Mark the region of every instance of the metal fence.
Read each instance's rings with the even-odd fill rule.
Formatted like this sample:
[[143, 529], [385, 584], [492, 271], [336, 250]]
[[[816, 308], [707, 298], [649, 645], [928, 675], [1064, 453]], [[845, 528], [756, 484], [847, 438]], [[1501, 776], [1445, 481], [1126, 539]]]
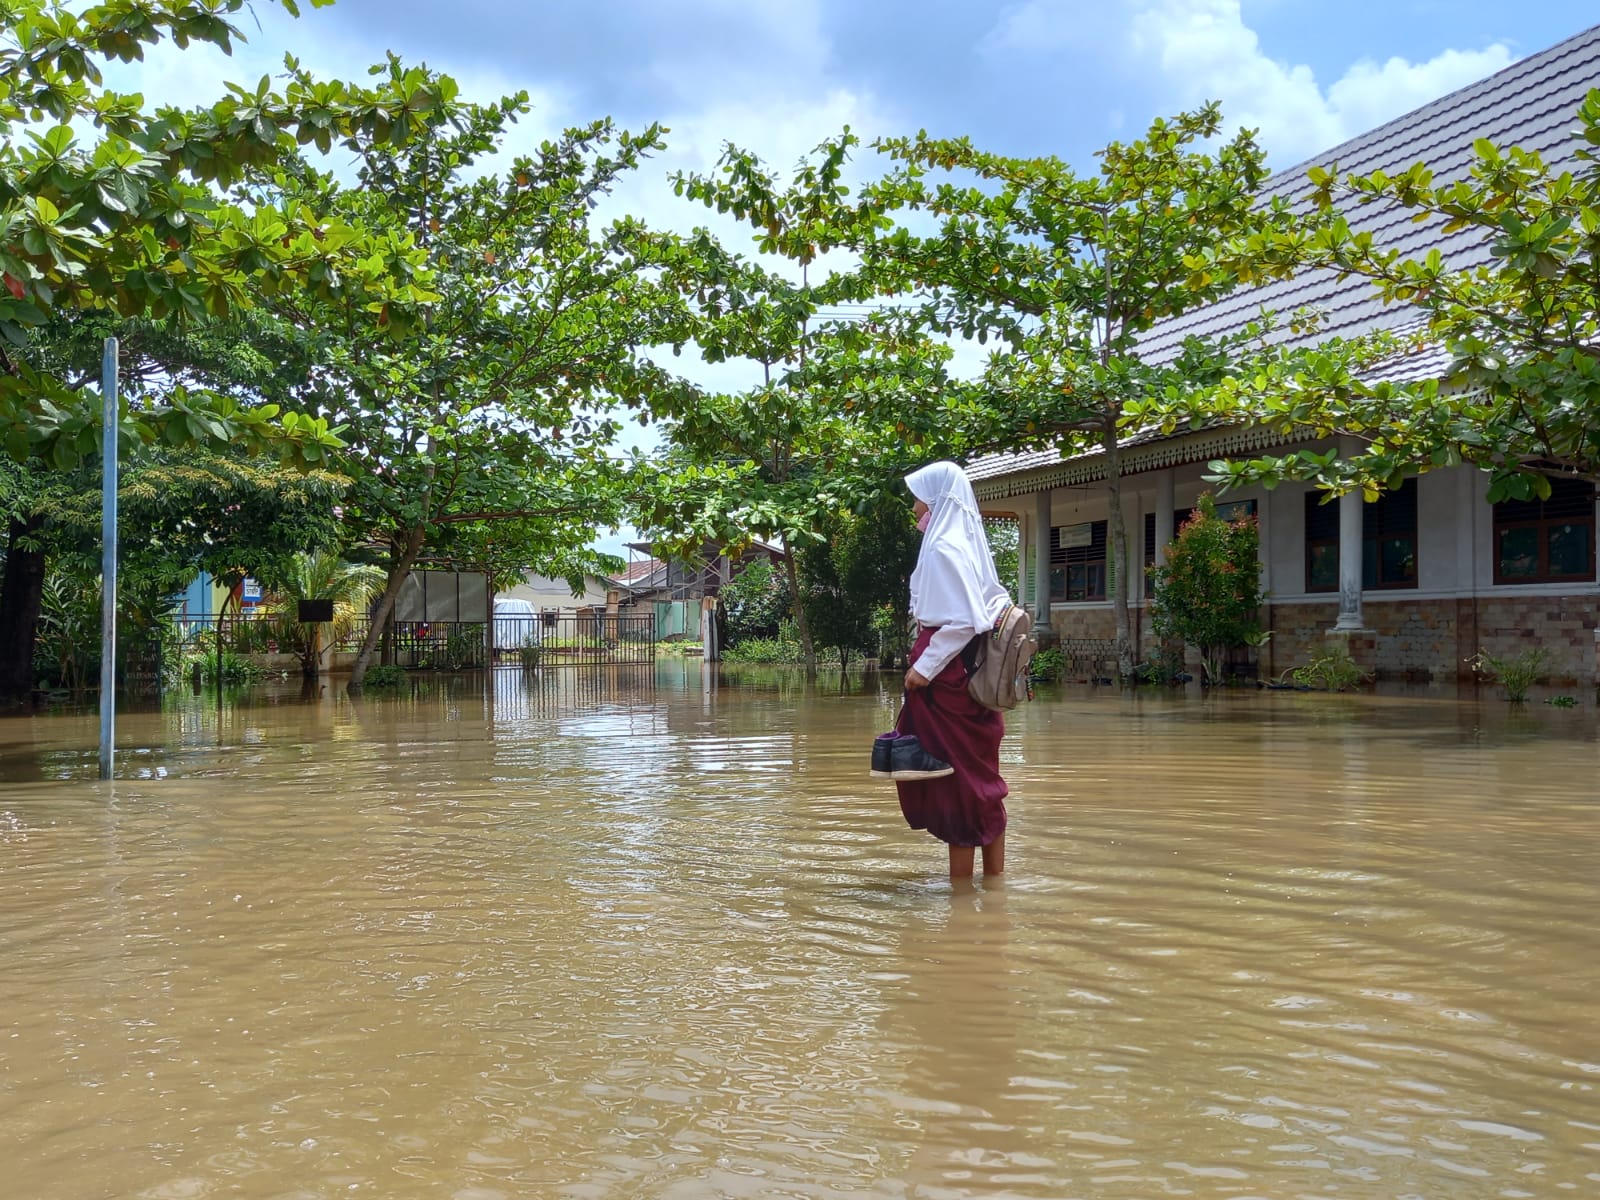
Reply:
[[[655, 661], [656, 625], [653, 613], [552, 611], [524, 616], [497, 615], [492, 622], [398, 621], [391, 624], [390, 646], [378, 658], [407, 669], [457, 671], [496, 667], [549, 667], [651, 663]], [[225, 652], [249, 656], [302, 654], [309, 645], [306, 628], [269, 614], [246, 613], [219, 618], [213, 616], [178, 620], [165, 632], [161, 647], [149, 653], [154, 663], [212, 651], [220, 643]], [[335, 654], [354, 654], [360, 649], [371, 625], [364, 617], [352, 623], [330, 647]]]
[[495, 666], [547, 667], [649, 663], [655, 660], [656, 626], [654, 613], [589, 611], [579, 612], [561, 610], [525, 615], [496, 615], [492, 624]]

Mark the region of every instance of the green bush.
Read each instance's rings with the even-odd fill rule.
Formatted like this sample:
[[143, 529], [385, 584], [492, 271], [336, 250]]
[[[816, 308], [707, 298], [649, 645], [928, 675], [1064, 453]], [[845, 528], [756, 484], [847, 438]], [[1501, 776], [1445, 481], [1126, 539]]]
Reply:
[[1153, 631], [1161, 642], [1180, 641], [1200, 649], [1207, 684], [1222, 684], [1224, 659], [1231, 648], [1252, 644], [1261, 636], [1257, 613], [1265, 595], [1260, 587], [1259, 532], [1254, 516], [1227, 521], [1217, 516], [1215, 503], [1208, 493], [1200, 496], [1196, 510], [1167, 549], [1165, 564], [1151, 571], [1153, 587]]
[[798, 647], [774, 638], [748, 638], [728, 648], [723, 655], [725, 661], [736, 663], [791, 663], [800, 661]]
[[721, 588], [719, 596], [726, 618], [726, 631], [730, 647], [751, 639], [774, 639], [779, 636], [781, 625], [792, 605], [787, 579], [767, 561], [756, 560], [746, 565], [732, 581]]
[[1058, 647], [1049, 647], [1035, 652], [1030, 665], [1030, 673], [1032, 678], [1039, 681], [1051, 683], [1059, 682], [1064, 674], [1066, 667], [1066, 659], [1063, 651]]
[[1533, 647], [1517, 655], [1504, 658], [1496, 657], [1481, 649], [1477, 655], [1467, 661], [1474, 669], [1505, 688], [1508, 702], [1525, 703], [1529, 688], [1543, 678], [1550, 656], [1544, 647]]
[[1297, 684], [1303, 687], [1318, 688], [1338, 693], [1367, 680], [1370, 676], [1353, 659], [1346, 644], [1340, 641], [1334, 643], [1323, 653], [1314, 657], [1305, 665], [1291, 669], [1287, 674]]
[[1133, 680], [1140, 684], [1169, 684], [1179, 681], [1184, 675], [1183, 651], [1178, 645], [1169, 643], [1158, 647], [1150, 657], [1134, 665]]
[[394, 665], [377, 665], [369, 668], [364, 677], [364, 687], [369, 688], [385, 689], [399, 687], [406, 678], [405, 669]]

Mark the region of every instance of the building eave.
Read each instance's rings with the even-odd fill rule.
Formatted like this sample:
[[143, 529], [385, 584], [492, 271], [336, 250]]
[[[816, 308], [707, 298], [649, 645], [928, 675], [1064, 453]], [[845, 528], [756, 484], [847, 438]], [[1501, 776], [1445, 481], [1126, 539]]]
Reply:
[[[1283, 433], [1261, 426], [1233, 425], [1165, 437], [1120, 449], [1121, 474], [1125, 476], [1289, 445], [1306, 440], [1304, 434]], [[1101, 450], [1021, 472], [998, 475], [973, 482], [974, 495], [981, 502], [996, 501], [1039, 492], [1048, 488], [1079, 485], [1106, 480], [1106, 453]]]

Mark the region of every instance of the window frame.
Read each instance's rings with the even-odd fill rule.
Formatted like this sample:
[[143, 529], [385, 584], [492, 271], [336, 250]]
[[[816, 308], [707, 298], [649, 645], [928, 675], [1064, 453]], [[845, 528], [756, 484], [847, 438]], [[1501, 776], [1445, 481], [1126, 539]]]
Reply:
[[[1492, 506], [1491, 531], [1491, 550], [1494, 586], [1513, 587], [1546, 584], [1592, 583], [1596, 581], [1596, 542], [1595, 487], [1586, 481], [1553, 479], [1551, 500], [1534, 502], [1501, 502]], [[1584, 574], [1553, 574], [1550, 569], [1550, 535], [1555, 529], [1574, 525], [1584, 528], [1587, 534], [1587, 564]], [[1527, 529], [1537, 530], [1538, 565], [1537, 574], [1509, 576], [1503, 572], [1502, 541], [1506, 533]], [[1567, 507], [1581, 505], [1583, 516], [1573, 516], [1566, 512]], [[1526, 510], [1534, 504], [1538, 505], [1537, 515], [1529, 515]], [[1557, 490], [1565, 491], [1567, 495], [1557, 496]], [[1548, 511], [1554, 506], [1555, 515]]]
[[[1075, 522], [1066, 526], [1052, 526], [1050, 531], [1049, 596], [1051, 604], [1104, 603], [1108, 598], [1108, 521]], [[1091, 537], [1087, 546], [1062, 548], [1059, 543], [1060, 530], [1088, 525]], [[1070, 581], [1074, 571], [1082, 571], [1082, 594], [1074, 595]], [[1058, 577], [1062, 581], [1059, 591], [1057, 585]], [[1097, 582], [1098, 594], [1094, 591]]]
[[[1377, 501], [1363, 505], [1362, 538], [1362, 591], [1416, 590], [1420, 584], [1420, 520], [1417, 476], [1406, 478], [1400, 489], [1385, 493]], [[1313, 566], [1317, 551], [1331, 547], [1337, 555], [1339, 544], [1337, 502], [1323, 504], [1315, 489], [1304, 492], [1307, 517], [1304, 528], [1304, 580], [1306, 594], [1325, 595], [1338, 593], [1337, 567], [1333, 583], [1327, 585], [1314, 585]], [[1382, 577], [1384, 545], [1396, 542], [1409, 542], [1413, 567], [1410, 579], [1386, 580]], [[1311, 536], [1310, 512], [1325, 508], [1334, 512], [1332, 535]], [[1403, 511], [1402, 505], [1410, 507], [1410, 527], [1400, 529], [1386, 528], [1386, 518], [1392, 518], [1394, 508]], [[1366, 575], [1370, 549], [1374, 577]], [[1409, 491], [1402, 502], [1400, 493]]]

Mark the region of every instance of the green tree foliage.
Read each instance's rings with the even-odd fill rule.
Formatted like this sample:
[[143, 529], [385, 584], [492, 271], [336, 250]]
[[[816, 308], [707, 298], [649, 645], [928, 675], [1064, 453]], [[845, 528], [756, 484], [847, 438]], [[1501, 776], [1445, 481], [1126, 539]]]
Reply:
[[747, 565], [719, 591], [719, 599], [724, 609], [728, 641], [730, 646], [752, 638], [778, 638], [782, 621], [791, 610], [786, 573], [775, 570], [767, 561], [756, 561]]
[[[303, 677], [312, 678], [319, 674], [321, 649], [345, 638], [367, 614], [370, 605], [385, 583], [385, 571], [373, 565], [345, 563], [335, 551], [320, 551], [297, 554], [259, 575], [267, 594], [266, 602], [272, 615], [258, 623], [257, 634], [271, 638], [281, 651], [299, 656]], [[333, 600], [333, 621], [317, 625], [305, 624], [298, 619], [298, 601], [314, 599]]]
[[359, 688], [402, 583], [418, 561], [449, 559], [505, 575], [515, 566], [573, 578], [606, 565], [586, 549], [597, 526], [616, 525], [645, 473], [612, 454], [621, 407], [644, 416], [677, 381], [650, 361], [643, 348], [683, 336], [681, 299], [657, 280], [662, 242], [629, 218], [597, 229], [591, 210], [663, 143], [659, 127], [633, 135], [604, 120], [569, 130], [498, 172], [482, 170], [486, 158], [505, 145], [512, 122], [529, 107], [524, 93], [487, 105], [463, 100], [450, 80], [391, 60], [378, 70], [398, 93], [418, 89], [441, 98], [402, 143], [373, 131], [351, 138], [357, 165], [348, 184], [305, 163], [276, 174], [262, 189], [263, 197], [326, 222], [381, 228], [424, 251], [436, 298], [415, 320], [398, 327], [393, 307], [370, 315], [317, 292], [278, 292], [264, 301], [285, 325], [304, 332], [307, 357], [321, 366], [295, 399], [341, 428], [353, 485], [344, 509], [352, 541], [378, 545], [388, 575], [370, 633], [355, 662], [350, 686]]
[[909, 577], [915, 565], [920, 538], [906, 496], [889, 494], [860, 514], [845, 514], [831, 523], [822, 542], [810, 544], [801, 553], [803, 600], [820, 644], [837, 652], [843, 670], [854, 653], [875, 650], [879, 632], [876, 615], [887, 607], [904, 629], [909, 622]]
[[689, 241], [682, 282], [696, 303], [695, 341], [708, 362], [744, 361], [760, 374], [756, 384], [740, 391], [694, 398], [692, 406], [674, 414], [673, 439], [696, 463], [731, 466], [736, 471], [719, 504], [731, 527], [779, 541], [786, 549], [794, 616], [807, 663], [815, 661], [809, 611], [802, 602], [800, 562], [842, 513], [864, 511], [910, 467], [950, 453], [947, 435], [961, 426], [944, 420], [938, 398], [955, 388], [946, 371], [950, 350], [895, 313], [862, 306], [878, 289], [865, 272], [833, 253], [869, 239], [883, 218], [871, 207], [851, 203], [842, 176], [857, 138], [848, 132], [822, 145], [784, 181], [750, 153], [730, 147], [713, 176], [681, 175], [674, 182], [679, 193], [751, 223], [760, 262], [725, 250], [703, 230]]
[[[442, 102], [434, 81], [373, 89], [296, 77], [281, 94], [265, 78], [253, 89], [230, 84], [229, 94], [207, 108], [150, 112], [140, 98], [104, 88], [101, 63], [142, 59], [145, 48], [165, 39], [230, 47], [240, 34], [227, 18], [245, 9], [245, 0], [115, 0], [87, 7], [51, 0], [5, 0], [0, 16], [0, 357], [0, 436], [9, 452], [65, 471], [96, 452], [100, 404], [94, 394], [33, 360], [34, 334], [58, 318], [105, 310], [126, 317], [222, 317], [250, 304], [255, 292], [306, 292], [365, 310], [408, 307], [427, 294], [420, 286], [420, 254], [398, 230], [325, 220], [298, 204], [244, 206], [226, 202], [217, 191], [274, 162], [297, 141], [326, 149], [355, 135], [403, 139]], [[271, 447], [302, 462], [321, 463], [339, 440], [325, 422], [265, 405], [247, 409], [231, 396], [174, 390], [126, 404], [121, 419], [124, 444], [157, 440]]]
[[[1490, 473], [1490, 500], [1548, 496], [1548, 471], [1600, 480], [1600, 305], [1600, 90], [1591, 91], [1576, 115], [1579, 146], [1572, 169], [1554, 169], [1536, 153], [1479, 140], [1469, 177], [1439, 184], [1424, 163], [1398, 173], [1340, 176], [1331, 168], [1314, 169], [1309, 180], [1325, 221], [1316, 228], [1263, 229], [1191, 259], [1198, 280], [1224, 273], [1251, 280], [1319, 270], [1368, 279], [1384, 303], [1407, 306], [1418, 320], [1408, 327], [1356, 343], [1331, 342], [1303, 355], [1289, 355], [1219, 387], [1212, 412], [1220, 418], [1264, 423], [1310, 437], [1344, 433], [1362, 444], [1355, 455], [1307, 451], [1243, 462], [1211, 464], [1219, 480], [1232, 484], [1302, 478], [1337, 491], [1359, 486], [1370, 499], [1411, 473], [1467, 462]], [[1352, 230], [1348, 216], [1368, 205], [1398, 210], [1446, 236], [1475, 232], [1490, 251], [1489, 261], [1466, 271], [1449, 265], [1436, 248], [1413, 260], [1385, 247], [1372, 233]], [[1405, 367], [1405, 357], [1431, 347], [1443, 348], [1449, 360], [1435, 377], [1413, 382], [1386, 381], [1375, 367]]]
[[1166, 562], [1152, 570], [1153, 590], [1152, 627], [1158, 639], [1183, 641], [1200, 649], [1207, 683], [1221, 684], [1227, 651], [1258, 639], [1260, 632], [1258, 614], [1264, 595], [1260, 585], [1259, 532], [1254, 516], [1243, 516], [1231, 521], [1218, 517], [1213, 497], [1205, 493], [1166, 551]]
[[[165, 609], [163, 598], [183, 589], [201, 569], [231, 582], [269, 571], [287, 556], [312, 547], [337, 544], [342, 533], [335, 506], [348, 481], [325, 471], [300, 471], [235, 455], [147, 446], [123, 470], [118, 500], [121, 525], [138, 534], [121, 539], [119, 608], [130, 628], [140, 625], [141, 612], [155, 620]], [[12, 530], [0, 594], [0, 704], [23, 702], [34, 687], [35, 636], [41, 616], [48, 616], [45, 591], [53, 579], [58, 599], [70, 581], [74, 595], [91, 588], [97, 598], [101, 559], [100, 472], [84, 465], [69, 471], [43, 472], [0, 458], [0, 516]]]
[[[1213, 248], [1293, 221], [1283, 204], [1256, 205], [1264, 170], [1262, 152], [1247, 132], [1219, 145], [1220, 110], [1214, 105], [1153, 123], [1143, 139], [1102, 149], [1098, 174], [1082, 177], [1057, 158], [1017, 158], [978, 150], [968, 139], [892, 138], [879, 146], [903, 167], [873, 190], [883, 205], [931, 215], [938, 227], [928, 235], [907, 224], [865, 247], [879, 285], [915, 295], [933, 330], [1004, 343], [988, 360], [981, 403], [947, 415], [972, 422], [966, 444], [1008, 451], [1054, 446], [1066, 457], [1096, 451], [1102, 455], [1110, 502], [1110, 580], [1120, 669], [1126, 677], [1133, 669], [1126, 577], [1130, 557], [1121, 501], [1121, 441], [1137, 424], [1148, 396], [1164, 396], [1169, 414], [1199, 408], [1201, 397], [1237, 363], [1254, 330], [1220, 343], [1186, 342], [1174, 356], [1149, 356], [1140, 342], [1155, 325], [1213, 301], [1238, 284], [1238, 277], [1194, 272], [1186, 263]], [[932, 183], [932, 172], [958, 172], [967, 181]]]

